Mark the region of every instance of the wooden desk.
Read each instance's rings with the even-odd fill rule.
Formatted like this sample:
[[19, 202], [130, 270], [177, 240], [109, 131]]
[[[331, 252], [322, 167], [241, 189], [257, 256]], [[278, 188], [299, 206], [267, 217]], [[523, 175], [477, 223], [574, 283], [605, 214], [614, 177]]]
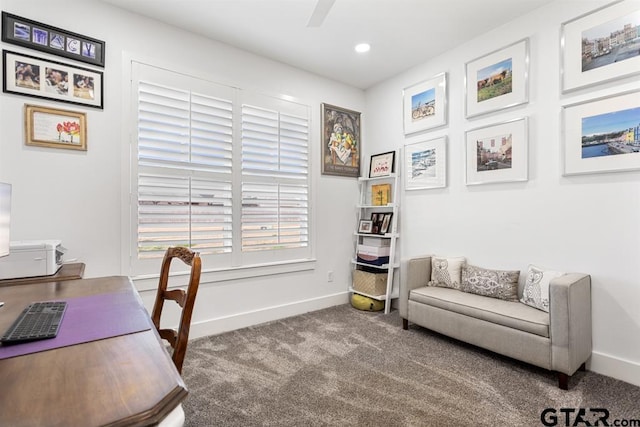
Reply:
[[0, 286], [20, 284], [41, 283], [56, 281], [60, 281], [80, 279], [83, 277], [85, 267], [85, 263], [72, 263], [68, 264], [63, 264], [56, 274], [48, 276], [40, 276], [24, 278], [0, 280]]
[[[187, 394], [186, 388], [149, 318], [150, 329], [136, 333], [0, 360], [0, 426], [139, 426], [156, 424], [180, 404]], [[141, 305], [141, 300], [128, 277], [109, 277], [0, 287], [0, 300], [6, 303], [0, 310], [0, 331], [6, 330], [27, 304], [35, 300], [62, 299], [114, 292], [127, 293]]]

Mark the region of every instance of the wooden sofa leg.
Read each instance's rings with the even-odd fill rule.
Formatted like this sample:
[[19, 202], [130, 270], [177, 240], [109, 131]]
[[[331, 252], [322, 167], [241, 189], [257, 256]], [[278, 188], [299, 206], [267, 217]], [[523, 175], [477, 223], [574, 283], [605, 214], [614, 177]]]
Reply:
[[586, 370], [586, 362], [582, 364], [578, 369], [580, 371], [585, 372]]
[[569, 375], [568, 375], [564, 373], [558, 372], [558, 385], [560, 389], [564, 390], [568, 390], [568, 387]]
[[404, 330], [408, 330], [409, 324], [408, 319], [404, 319], [403, 317], [402, 322], [403, 322], [402, 326]]

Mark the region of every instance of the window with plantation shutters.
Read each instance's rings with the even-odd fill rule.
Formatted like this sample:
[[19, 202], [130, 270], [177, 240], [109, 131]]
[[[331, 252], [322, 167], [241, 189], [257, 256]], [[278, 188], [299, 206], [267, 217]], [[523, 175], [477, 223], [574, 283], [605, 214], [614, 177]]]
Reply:
[[132, 91], [135, 98], [135, 136], [133, 140], [132, 187], [132, 264], [134, 272], [143, 273], [145, 260], [158, 260], [169, 246], [187, 246], [216, 261], [216, 267], [240, 267], [250, 264], [296, 260], [310, 256], [309, 243], [310, 214], [309, 195], [309, 107], [282, 99], [254, 94], [187, 75], [133, 62], [132, 71]]

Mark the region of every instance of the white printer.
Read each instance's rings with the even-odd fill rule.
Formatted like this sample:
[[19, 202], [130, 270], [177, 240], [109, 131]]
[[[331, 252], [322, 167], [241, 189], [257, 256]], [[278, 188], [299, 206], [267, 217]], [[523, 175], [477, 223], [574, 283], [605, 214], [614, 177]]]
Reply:
[[0, 258], [0, 280], [9, 279], [53, 275], [60, 269], [63, 263], [63, 255], [66, 250], [61, 244], [61, 240], [35, 240], [31, 241], [14, 241], [10, 242], [10, 255]]

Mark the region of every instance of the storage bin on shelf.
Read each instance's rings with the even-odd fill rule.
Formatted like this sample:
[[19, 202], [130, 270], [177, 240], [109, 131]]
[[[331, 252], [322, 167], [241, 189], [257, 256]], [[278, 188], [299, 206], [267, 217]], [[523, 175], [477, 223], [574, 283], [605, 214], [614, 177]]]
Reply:
[[371, 246], [360, 244], [357, 247], [357, 261], [377, 266], [381, 266], [389, 263], [390, 255], [390, 246]]
[[353, 271], [353, 289], [357, 292], [361, 292], [369, 295], [378, 296], [384, 295], [386, 293], [387, 279], [387, 272], [375, 272], [358, 269]]

